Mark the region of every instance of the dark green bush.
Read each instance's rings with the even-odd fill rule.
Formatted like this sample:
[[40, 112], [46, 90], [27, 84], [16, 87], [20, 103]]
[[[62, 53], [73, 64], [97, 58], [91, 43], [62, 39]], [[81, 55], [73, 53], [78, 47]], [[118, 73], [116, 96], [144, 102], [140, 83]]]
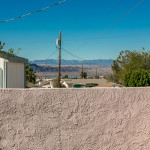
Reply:
[[124, 80], [124, 86], [129, 87], [141, 87], [150, 86], [150, 80], [149, 73], [147, 71], [141, 70], [143, 71], [135, 71], [129, 72], [125, 75]]

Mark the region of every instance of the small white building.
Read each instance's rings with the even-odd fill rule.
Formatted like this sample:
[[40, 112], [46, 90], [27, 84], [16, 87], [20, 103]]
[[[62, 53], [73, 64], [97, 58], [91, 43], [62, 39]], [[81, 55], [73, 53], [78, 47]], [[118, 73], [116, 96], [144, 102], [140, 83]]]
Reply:
[[63, 85], [67, 88], [73, 88], [73, 85], [75, 84], [71, 83], [70, 83], [64, 80], [63, 82], [62, 80], [62, 85]]
[[25, 88], [26, 86], [26, 80], [25, 69], [26, 65], [28, 62], [28, 60], [24, 58], [20, 57], [10, 54], [6, 53], [7, 52], [0, 51], [0, 88]]

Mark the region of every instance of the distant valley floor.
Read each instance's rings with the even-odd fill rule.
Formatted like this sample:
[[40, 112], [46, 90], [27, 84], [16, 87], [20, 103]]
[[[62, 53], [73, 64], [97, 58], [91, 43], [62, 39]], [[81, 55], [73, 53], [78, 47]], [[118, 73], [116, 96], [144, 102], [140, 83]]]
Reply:
[[[41, 76], [57, 76], [58, 72], [58, 65], [51, 65], [35, 64], [30, 64], [33, 69], [36, 73], [36, 75]], [[83, 68], [85, 73], [86, 71], [88, 75], [88, 76], [92, 76], [96, 75], [97, 72], [97, 75], [102, 76], [107, 75], [105, 74], [111, 73], [111, 66], [103, 66], [91, 65], [93, 66], [89, 65], [85, 65]], [[79, 76], [82, 70], [82, 66], [80, 65], [62, 65], [61, 69], [62, 75], [62, 76], [66, 75], [73, 76]]]

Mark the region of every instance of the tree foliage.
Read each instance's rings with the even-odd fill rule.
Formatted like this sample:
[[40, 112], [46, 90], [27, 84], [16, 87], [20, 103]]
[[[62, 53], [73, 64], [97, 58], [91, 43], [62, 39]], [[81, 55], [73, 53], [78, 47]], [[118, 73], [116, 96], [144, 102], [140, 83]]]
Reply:
[[113, 61], [112, 69], [113, 73], [113, 78], [120, 83], [125, 84], [126, 87], [127, 85], [126, 86], [125, 82], [131, 75], [137, 78], [134, 78], [138, 80], [136, 81], [140, 83], [139, 84], [128, 84], [131, 86], [135, 85], [136, 86], [143, 86], [143, 84], [141, 84], [140, 81], [143, 82], [142, 80], [139, 80], [138, 76], [142, 76], [143, 78], [143, 71], [147, 71], [145, 72], [150, 73], [150, 51], [145, 51], [144, 47], [142, 50], [136, 51], [137, 50], [131, 51], [127, 50], [123, 51], [122, 50], [116, 60]]
[[[53, 80], [53, 86], [54, 88], [58, 88], [58, 78], [54, 79]], [[65, 87], [61, 82], [60, 84], [60, 88], [65, 88]]]
[[119, 83], [118, 76], [117, 78], [116, 74], [110, 73], [112, 74], [108, 74], [104, 76], [104, 79], [107, 79], [109, 83], [110, 82]]
[[87, 77], [87, 73], [85, 72], [81, 72], [80, 75], [80, 77], [86, 79]]
[[28, 65], [26, 67], [26, 81], [30, 82], [35, 84], [36, 80], [36, 76], [32, 68]]
[[68, 79], [68, 75], [66, 75], [61, 79]]
[[2, 46], [0, 42], [0, 52], [2, 50], [5, 45], [5, 43], [2, 44]]
[[17, 56], [21, 50], [21, 48], [19, 48], [16, 50], [12, 48], [10, 48], [10, 50], [9, 48], [7, 52], [10, 54]]
[[140, 87], [149, 86], [150, 84], [150, 80], [149, 75], [147, 71], [141, 70], [143, 71], [135, 71], [129, 72], [125, 75], [124, 82], [124, 86], [129, 87]]
[[[23, 49], [19, 48], [16, 50], [12, 48], [11, 48], [6, 51], [4, 52], [8, 52], [6, 53], [17, 56], [20, 52], [20, 51]], [[5, 45], [5, 44], [4, 42], [1, 46], [0, 44], [0, 51], [2, 51]]]

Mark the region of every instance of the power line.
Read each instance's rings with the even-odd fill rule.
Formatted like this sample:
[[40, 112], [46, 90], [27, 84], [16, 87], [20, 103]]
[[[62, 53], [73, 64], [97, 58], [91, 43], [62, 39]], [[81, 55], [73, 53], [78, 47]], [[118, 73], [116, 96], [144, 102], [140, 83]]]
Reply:
[[46, 43], [55, 43], [55, 41], [53, 40], [48, 41], [44, 40], [46, 41], [26, 41], [22, 42], [24, 41], [12, 42], [5, 42], [3, 43], [10, 44], [35, 44], [39, 43], [37, 44]]
[[[110, 9], [106, 15], [107, 16], [104, 15], [101, 20], [101, 22], [104, 22], [111, 14], [112, 16], [113, 10], [115, 10], [120, 7], [120, 6], [122, 3], [122, 1], [120, 0], [117, 2], [117, 6], [116, 4], [113, 8], [113, 5], [111, 8], [113, 9]], [[94, 26], [98, 26], [99, 24], [100, 23], [96, 23], [93, 27], [94, 29]], [[92, 30], [88, 30], [87, 33], [91, 31]]]
[[0, 22], [1, 23], [3, 23], [15, 20], [21, 18], [22, 18], [26, 16], [33, 15], [31, 14], [37, 13], [41, 11], [45, 10], [49, 8], [60, 4], [66, 1], [67, 0], [64, 0], [60, 2], [54, 4], [41, 9], [30, 13], [28, 13], [24, 15], [7, 20], [1, 21]]
[[[143, 33], [129, 34], [123, 35], [113, 36], [109, 36], [99, 37], [96, 39], [100, 39], [102, 38], [105, 39], [103, 38], [108, 39], [114, 38], [112, 39], [117, 38], [122, 38], [134, 36], [145, 36], [150, 35], [150, 33], [146, 32], [148, 33]], [[44, 40], [46, 41], [29, 41], [21, 42], [23, 41], [18, 42], [20, 41], [16, 42], [5, 42], [3, 43], [10, 44], [35, 44], [40, 43], [38, 44], [43, 43], [55, 43], [55, 41], [53, 40], [48, 41]], [[62, 41], [66, 42], [75, 42], [89, 40], [89, 38], [84, 38], [86, 39], [82, 38], [84, 39], [78, 39], [66, 40], [68, 39]]]
[[75, 51], [83, 47], [89, 43], [90, 42], [96, 39], [97, 39], [98, 35], [99, 36], [110, 28], [117, 23], [124, 17], [127, 15], [139, 5], [145, 0], [142, 0], [138, 3], [132, 8], [123, 15], [117, 20], [111, 24], [111, 25], [102, 31], [92, 38], [91, 38], [86, 42], [82, 45], [72, 51]]
[[57, 51], [57, 48], [55, 51], [50, 54], [47, 58], [48, 59], [52, 57]]
[[63, 48], [61, 49], [70, 55], [78, 60], [83, 61], [85, 60], [80, 57], [74, 54]]
[[[117, 3], [117, 5], [114, 6], [114, 8], [113, 7], [110, 7], [114, 9], [110, 9], [107, 15], [107, 17], [104, 17], [101, 19], [101, 22], [102, 22], [107, 19], [106, 18], [108, 18], [112, 13], [113, 10], [115, 10], [115, 9], [119, 8], [121, 3], [122, 3], [121, 0], [118, 1], [119, 3]], [[87, 39], [63, 40], [63, 41], [67, 41], [67, 42], [73, 41], [74, 42], [74, 41], [89, 40], [89, 38], [86, 38]], [[90, 29], [87, 31], [87, 33], [91, 31]], [[95, 26], [100, 25], [97, 23]], [[116, 7], [117, 6], [117, 7]], [[115, 8], [115, 9], [114, 8]]]

